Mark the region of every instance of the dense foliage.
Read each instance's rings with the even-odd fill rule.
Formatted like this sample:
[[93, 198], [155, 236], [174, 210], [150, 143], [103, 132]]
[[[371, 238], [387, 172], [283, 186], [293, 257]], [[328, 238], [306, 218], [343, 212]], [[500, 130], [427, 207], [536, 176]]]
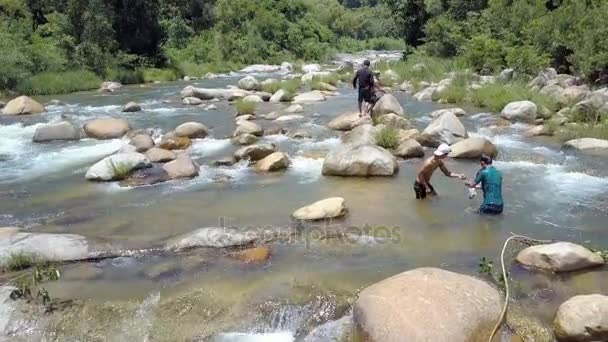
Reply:
[[88, 89], [97, 86], [100, 78], [128, 83], [174, 79], [184, 74], [198, 76], [210, 71], [222, 71], [252, 63], [279, 63], [286, 60], [322, 60], [337, 50], [353, 51], [367, 48], [386, 49], [404, 49], [404, 43], [398, 36], [399, 32], [388, 7], [369, 0], [260, 0], [256, 1], [246, 0], [0, 0], [0, 75], [0, 91], [10, 90], [38, 94]]

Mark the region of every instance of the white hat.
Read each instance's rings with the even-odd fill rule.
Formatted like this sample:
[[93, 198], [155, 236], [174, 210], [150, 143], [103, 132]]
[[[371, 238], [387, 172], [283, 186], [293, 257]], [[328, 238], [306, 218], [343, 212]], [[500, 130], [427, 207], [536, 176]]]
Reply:
[[442, 144], [434, 151], [434, 155], [439, 156], [443, 156], [449, 154], [451, 151], [451, 147], [446, 144]]

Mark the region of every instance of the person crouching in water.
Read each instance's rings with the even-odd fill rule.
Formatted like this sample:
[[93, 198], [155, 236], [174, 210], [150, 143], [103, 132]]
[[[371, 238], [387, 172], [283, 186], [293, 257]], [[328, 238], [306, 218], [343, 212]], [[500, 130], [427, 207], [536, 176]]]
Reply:
[[465, 184], [471, 188], [479, 188], [479, 183], [483, 193], [483, 201], [479, 209], [479, 214], [486, 214], [495, 215], [503, 213], [502, 182], [502, 174], [494, 167], [492, 158], [488, 156], [482, 156], [480, 159], [481, 168], [478, 172], [474, 181], [468, 182]]
[[416, 180], [414, 184], [414, 188], [417, 200], [426, 198], [427, 194], [437, 195], [436, 191], [430, 183], [430, 180], [434, 171], [438, 168], [442, 171], [445, 176], [452, 178], [466, 179], [466, 177], [462, 174], [453, 173], [448, 170], [444, 162], [451, 150], [447, 144], [441, 144], [434, 152], [433, 156], [425, 160], [422, 166], [418, 172]]

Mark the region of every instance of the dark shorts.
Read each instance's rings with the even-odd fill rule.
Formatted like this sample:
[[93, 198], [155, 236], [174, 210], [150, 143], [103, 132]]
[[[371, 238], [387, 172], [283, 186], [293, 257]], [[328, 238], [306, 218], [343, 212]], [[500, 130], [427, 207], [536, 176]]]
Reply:
[[[425, 185], [417, 181], [414, 184], [414, 189], [416, 197], [416, 199], [425, 199], [427, 196], [427, 189]], [[429, 185], [429, 189], [435, 194], [435, 190], [431, 184], [427, 184]]]
[[482, 204], [480, 208], [479, 209], [479, 213], [485, 215], [497, 215], [502, 213], [503, 211], [503, 205], [489, 204]]
[[368, 103], [371, 103], [372, 97], [372, 93], [371, 89], [367, 89], [359, 88], [358, 101], [360, 103], [362, 103], [364, 101]]

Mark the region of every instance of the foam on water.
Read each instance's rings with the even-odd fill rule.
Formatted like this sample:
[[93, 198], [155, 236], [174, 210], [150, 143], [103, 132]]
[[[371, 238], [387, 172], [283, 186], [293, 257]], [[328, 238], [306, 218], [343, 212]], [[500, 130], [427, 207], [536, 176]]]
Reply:
[[308, 140], [310, 141], [305, 141], [300, 144], [300, 151], [323, 150], [329, 150], [340, 145], [341, 143], [340, 138], [333, 137], [322, 140], [318, 141]]
[[232, 333], [227, 333], [221, 334], [212, 339], [212, 342], [291, 342], [295, 341], [295, 338], [291, 332], [258, 333], [238, 333], [234, 332]]
[[231, 145], [230, 139], [224, 139], [207, 138], [203, 139], [195, 139], [191, 148], [192, 155], [203, 157], [207, 157], [215, 155], [227, 148]]
[[157, 292], [150, 295], [144, 300], [135, 313], [134, 316], [129, 316], [124, 323], [123, 326], [120, 340], [129, 341], [140, 341], [145, 342], [150, 341], [150, 329], [151, 331], [154, 316], [154, 312], [160, 302], [160, 292]]
[[296, 156], [292, 158], [291, 163], [289, 170], [290, 173], [298, 176], [300, 184], [309, 183], [317, 181], [321, 176], [322, 167], [324, 159], [318, 159], [308, 158], [301, 156]]
[[281, 143], [287, 141], [294, 140], [283, 134], [272, 134], [274, 135], [270, 135], [264, 136], [264, 140], [268, 141], [272, 143]]
[[43, 123], [28, 126], [24, 126], [20, 123], [4, 126], [0, 125], [0, 156], [12, 156], [26, 153], [26, 149], [27, 145], [31, 144], [31, 140], [37, 128], [43, 126]]

